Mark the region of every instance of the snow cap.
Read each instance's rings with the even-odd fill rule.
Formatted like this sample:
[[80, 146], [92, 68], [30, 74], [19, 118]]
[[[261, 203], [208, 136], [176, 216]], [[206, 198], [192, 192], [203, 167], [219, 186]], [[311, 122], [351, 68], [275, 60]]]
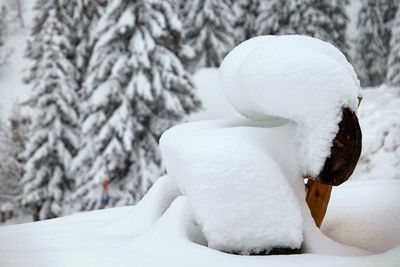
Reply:
[[280, 117], [294, 121], [297, 125], [296, 141], [299, 147], [303, 175], [315, 177], [320, 173], [327, 157], [329, 157], [333, 139], [338, 131], [338, 125], [341, 119], [343, 107], [348, 107], [353, 111], [357, 111], [360, 83], [352, 66], [343, 54], [335, 46], [315, 38], [297, 35], [284, 35], [282, 36], [261, 36], [253, 38], [240, 44], [229, 53], [222, 62], [220, 69], [220, 75], [225, 96], [238, 112], [249, 119], [257, 121], [265, 121], [273, 117]]

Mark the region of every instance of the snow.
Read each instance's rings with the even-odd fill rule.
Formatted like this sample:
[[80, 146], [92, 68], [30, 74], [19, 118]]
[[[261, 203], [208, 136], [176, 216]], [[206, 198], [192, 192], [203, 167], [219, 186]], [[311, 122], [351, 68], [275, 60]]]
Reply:
[[[207, 243], [201, 233], [200, 228], [193, 219], [189, 200], [185, 197], [180, 197], [170, 206], [178, 194], [177, 190], [167, 177], [158, 180], [149, 193], [137, 206], [102, 210], [41, 222], [0, 228], [0, 266], [175, 266], [340, 266], [400, 266], [400, 248], [399, 211], [400, 181], [381, 181], [398, 177], [398, 150], [391, 150], [380, 144], [386, 142], [386, 135], [380, 133], [391, 132], [397, 127], [396, 118], [399, 97], [393, 92], [380, 96], [386, 89], [368, 89], [363, 92], [363, 99], [359, 112], [360, 123], [363, 130], [363, 149], [361, 161], [351, 180], [365, 180], [361, 182], [348, 182], [334, 189], [327, 215], [322, 228], [324, 233], [337, 241], [372, 251], [376, 253], [388, 251], [382, 254], [366, 257], [347, 257], [318, 255], [316, 249], [323, 247], [329, 251], [332, 247], [321, 244], [325, 238], [314, 228], [314, 234], [318, 237], [307, 247], [314, 247], [308, 254], [285, 256], [256, 257], [230, 255], [206, 247]], [[27, 63], [22, 57], [28, 29], [20, 30], [16, 30], [6, 38], [6, 46], [16, 49], [8, 65], [0, 70], [0, 87], [2, 114], [6, 116], [14, 99], [24, 99], [30, 89], [21, 81], [21, 74]], [[227, 118], [241, 117], [228, 103], [221, 93], [217, 70], [213, 69], [201, 69], [195, 76], [195, 81], [199, 89], [199, 94], [204, 103], [204, 108], [201, 112], [191, 115], [188, 120]], [[26, 216], [7, 221], [7, 223], [26, 222], [31, 218]], [[373, 138], [377, 132], [382, 139]], [[23, 1], [31, 6], [34, 1]], [[359, 1], [351, 1], [352, 6]], [[372, 149], [365, 149], [371, 145]], [[27, 11], [32, 9], [26, 6]], [[354, 28], [355, 18], [352, 22]]]
[[[176, 189], [172, 182], [167, 176], [160, 179], [137, 206], [108, 209], [79, 214], [62, 218], [27, 224], [0, 228], [0, 266], [132, 266], [230, 266], [234, 267], [245, 266], [291, 267], [296, 266], [320, 266], [333, 267], [352, 266], [374, 267], [378, 266], [397, 267], [400, 263], [400, 246], [383, 253], [364, 257], [351, 257], [319, 255], [312, 251], [301, 255], [279, 256], [241, 256], [224, 253], [207, 247], [199, 227], [193, 219], [188, 199], [184, 196], [178, 197]], [[383, 184], [379, 188], [372, 184], [366, 183], [364, 189], [358, 186], [350, 187], [340, 193], [346, 199], [367, 189], [372, 193], [382, 195], [391, 187], [400, 196], [400, 181], [393, 181], [393, 184]], [[371, 213], [366, 214], [364, 203], [357, 202], [349, 207], [349, 212], [357, 210], [362, 211], [354, 214], [354, 219], [360, 220], [368, 220]], [[324, 247], [325, 243], [317, 243], [316, 246]], [[348, 220], [342, 217], [342, 223], [346, 224]], [[386, 219], [394, 214], [386, 213]], [[332, 204], [337, 200], [334, 193]], [[380, 238], [387, 238], [384, 233]]]
[[196, 85], [197, 89], [197, 94], [202, 102], [202, 108], [199, 112], [193, 113], [188, 116], [186, 120], [188, 121], [192, 121], [229, 118], [238, 118], [243, 117], [233, 108], [225, 97], [221, 88], [218, 70], [214, 68], [202, 68], [195, 74], [193, 79]]
[[9, 202], [7, 202], [3, 203], [0, 207], [0, 211], [3, 212], [8, 212], [13, 211], [15, 207], [14, 206], [13, 204]]
[[[363, 98], [357, 113], [363, 136], [362, 153], [358, 164], [350, 180], [375, 180], [400, 179], [400, 147], [397, 142], [392, 142], [400, 138], [400, 133], [396, 134], [400, 130], [400, 125], [398, 119], [400, 116], [400, 96], [398, 89], [383, 85], [380, 87], [372, 87], [363, 89], [361, 93]], [[234, 110], [222, 93], [222, 86], [218, 74], [218, 70], [210, 68], [200, 70], [194, 77], [200, 99], [202, 99], [204, 108], [200, 111], [191, 115], [186, 120], [193, 121], [212, 119], [233, 118], [243, 118], [238, 112]], [[387, 142], [385, 138], [389, 138]]]
[[5, 66], [0, 68], [0, 90], [1, 98], [0, 107], [2, 111], [2, 115], [3, 120], [12, 108], [12, 105], [19, 100], [22, 100], [28, 96], [29, 86], [22, 82], [22, 76], [24, 68], [26, 68], [27, 64], [26, 59], [23, 58], [24, 50], [25, 46], [26, 36], [27, 29], [19, 29], [14, 34], [9, 36], [6, 40], [4, 48], [13, 51]]
[[[13, 16], [11, 8], [9, 11], [11, 12], [8, 17], [8, 27], [4, 41], [5, 41], [4, 49], [12, 52], [6, 64], [0, 68], [0, 109], [1, 111], [0, 116], [5, 120], [12, 109], [13, 104], [18, 101], [25, 101], [29, 93], [29, 86], [23, 82], [24, 71], [29, 65], [29, 61], [24, 56], [27, 37], [29, 33], [29, 28], [30, 22], [33, 18], [33, 12], [31, 12], [35, 1], [23, 0], [21, 1], [24, 14], [25, 28], [21, 28], [18, 21]], [[10, 1], [4, 0], [0, 0], [0, 6], [4, 4], [8, 5]]]
[[356, 112], [360, 86], [353, 69], [341, 52], [331, 45], [314, 38], [299, 36], [261, 36], [244, 42], [228, 54], [221, 65], [220, 74], [225, 95], [234, 108], [249, 120], [210, 121], [184, 124], [166, 131], [160, 139], [160, 146], [167, 173], [177, 184], [180, 190], [188, 199], [196, 221], [200, 225], [210, 248], [244, 254], [257, 253], [275, 248], [300, 248], [303, 241], [303, 233], [313, 239], [312, 222], [305, 199], [303, 175], [310, 174], [316, 177], [329, 154], [333, 139], [336, 134], [341, 116], [341, 109], [346, 106]]
[[241, 114], [253, 120], [264, 121], [272, 117], [282, 117], [296, 122], [298, 126], [296, 137], [297, 141], [300, 145], [300, 153], [302, 157], [302, 171], [305, 176], [316, 177], [320, 172], [326, 159], [329, 155], [333, 140], [338, 130], [338, 124], [341, 119], [342, 107], [349, 107], [353, 112], [357, 110], [360, 85], [353, 68], [342, 53], [332, 45], [315, 38], [295, 35], [285, 36], [260, 36], [244, 42], [231, 51], [224, 60], [220, 68], [221, 78], [225, 95], [236, 110]]
[[[332, 46], [312, 38], [295, 36], [259, 37], [243, 43], [233, 50], [224, 61], [221, 68], [222, 83], [226, 96], [238, 112], [250, 119], [198, 122], [181, 125], [168, 130], [160, 140], [161, 150], [168, 174], [177, 184], [182, 194], [186, 196], [196, 222], [200, 224], [209, 247], [224, 251], [231, 251], [243, 254], [254, 253], [275, 247], [299, 248], [304, 238], [304, 248], [326, 254], [363, 254], [360, 250], [352, 252], [316, 233], [307, 206], [304, 201], [304, 186], [299, 178], [306, 173], [318, 173], [321, 166], [313, 166], [314, 162], [324, 163], [339, 122], [342, 108], [347, 106], [354, 111], [358, 109], [359, 83], [352, 67], [338, 50]], [[305, 153], [310, 146], [316, 154], [309, 158]], [[324, 247], [313, 245], [322, 241], [331, 245]], [[397, 147], [397, 138], [391, 138], [391, 146]], [[295, 43], [297, 47], [290, 47], [289, 43]], [[318, 127], [324, 128], [318, 133]], [[302, 214], [295, 212], [301, 210]]]
[[[299, 177], [296, 155], [296, 145], [285, 140], [293, 140], [294, 125], [277, 122], [261, 125], [245, 119], [243, 120], [211, 121], [191, 123], [172, 128], [161, 137], [160, 144], [162, 154], [169, 176], [176, 181], [180, 189], [188, 199], [197, 221], [201, 226], [210, 247], [223, 251], [233, 251], [245, 254], [280, 247], [299, 248], [303, 240], [302, 233], [302, 219], [299, 204], [291, 186], [297, 181], [289, 181], [284, 177]], [[283, 144], [279, 148], [276, 143]]]
[[322, 231], [328, 236], [342, 243], [362, 248], [373, 252], [380, 253], [396, 247], [400, 244], [400, 193], [399, 195], [400, 185], [399, 180], [377, 180], [373, 181], [365, 181], [349, 182], [341, 186], [333, 188], [333, 190], [324, 224], [322, 226]]
[[[187, 197], [196, 222], [200, 224], [209, 247], [224, 251], [234, 251], [244, 254], [274, 247], [299, 247], [304, 239], [304, 249], [322, 254], [357, 255], [365, 253], [334, 242], [318, 232], [305, 202], [305, 194], [303, 180], [301, 179], [298, 156], [294, 141], [295, 125], [284, 120], [278, 120], [267, 122], [255, 122], [244, 119], [234, 119], [188, 123], [175, 127], [165, 132], [160, 141], [161, 150], [168, 174], [176, 182], [181, 193]], [[322, 242], [327, 246], [320, 246]]]
[[384, 85], [378, 88], [370, 88], [363, 91], [363, 99], [360, 106], [359, 113], [360, 124], [363, 135], [363, 146], [360, 159], [352, 179], [355, 180], [375, 180], [400, 179], [400, 96], [398, 88], [393, 88]]
[[[94, 211], [42, 222], [6, 227], [0, 227], [0, 266], [125, 266], [130, 264], [137, 266], [277, 266], [368, 266], [391, 266], [396, 267], [400, 265], [400, 246], [399, 212], [400, 180], [385, 181], [394, 170], [400, 170], [396, 166], [385, 165], [382, 175], [371, 175], [367, 172], [355, 171], [350, 181], [334, 188], [322, 229], [325, 234], [339, 242], [366, 249], [375, 253], [388, 252], [370, 257], [350, 257], [318, 255], [324, 247], [329, 252], [331, 248], [326, 239], [317, 229], [313, 229], [316, 236], [311, 250], [308, 254], [285, 256], [270, 256], [266, 257], [229, 255], [206, 247], [205, 240], [198, 233], [199, 229], [193, 220], [185, 220], [191, 216], [187, 198], [181, 197], [174, 205], [174, 214], [169, 211], [169, 222], [159, 223], [161, 216], [178, 194], [172, 185], [168, 186], [167, 178], [159, 179], [150, 192], [137, 206]], [[363, 132], [363, 142], [374, 142], [375, 130], [384, 124], [389, 114], [395, 113], [399, 96], [392, 90], [370, 88], [363, 91], [363, 98], [358, 114]], [[198, 87], [201, 99], [208, 99], [213, 101], [205, 101], [205, 109], [189, 118], [191, 120], [241, 117], [224, 98], [216, 69], [203, 69], [196, 74], [194, 79]], [[30, 220], [30, 215], [6, 221], [7, 224], [26, 222]], [[158, 221], [159, 236], [155, 237], [148, 234]], [[373, 169], [378, 168], [387, 162], [383, 160], [375, 161]], [[368, 120], [368, 116], [374, 116], [378, 116], [373, 120]], [[386, 110], [379, 118], [380, 110]], [[361, 161], [358, 166], [362, 167], [365, 163]], [[370, 153], [363, 150], [363, 155]], [[181, 228], [186, 225], [194, 227]], [[138, 236], [144, 236], [139, 241]], [[385, 91], [385, 95], [380, 96]]]

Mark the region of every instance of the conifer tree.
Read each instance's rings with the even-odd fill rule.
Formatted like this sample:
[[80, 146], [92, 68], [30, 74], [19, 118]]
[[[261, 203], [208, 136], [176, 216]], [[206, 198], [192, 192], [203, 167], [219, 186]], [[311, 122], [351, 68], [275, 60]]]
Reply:
[[19, 184], [21, 177], [22, 170], [21, 168], [21, 164], [18, 162], [17, 157], [18, 150], [16, 145], [13, 141], [9, 127], [5, 123], [4, 121], [0, 120], [0, 186], [0, 213], [3, 206], [11, 206], [11, 211], [15, 211], [18, 206], [19, 198], [21, 193]]
[[72, 166], [76, 176], [76, 183], [74, 195], [77, 204], [76, 209], [87, 210], [99, 208], [102, 191], [101, 183], [107, 176], [110, 181], [110, 206], [132, 204], [137, 202], [163, 170], [158, 145], [158, 140], [163, 131], [199, 107], [199, 102], [194, 94], [194, 86], [189, 75], [184, 69], [179, 59], [170, 48], [172, 38], [177, 38], [182, 30], [180, 21], [168, 1], [144, 0], [131, 1], [118, 0], [110, 2], [94, 33], [97, 37], [84, 85], [83, 98], [83, 139], [82, 146]]
[[318, 38], [333, 44], [346, 54], [348, 51], [348, 46], [346, 38], [346, 30], [348, 18], [344, 7], [348, 4], [348, 0], [339, 0], [331, 1], [325, 0], [321, 1], [317, 0], [302, 0], [288, 1], [272, 0], [261, 2], [259, 13], [255, 23], [258, 35], [268, 35], [297, 34], [307, 35]]
[[71, 0], [66, 2], [67, 12], [71, 18], [71, 23], [70, 28], [73, 29], [74, 34], [71, 39], [71, 41], [75, 48], [74, 53], [74, 64], [77, 69], [78, 78], [77, 79], [79, 90], [82, 88], [95, 41], [95, 37], [93, 32], [99, 19], [105, 8], [107, 1], [105, 0]]
[[377, 0], [364, 0], [359, 12], [357, 24], [358, 34], [355, 43], [355, 53], [353, 61], [360, 80], [363, 87], [368, 86], [377, 86], [384, 82], [387, 75], [387, 70], [388, 58], [391, 35], [391, 27], [394, 15], [397, 8], [397, 2], [394, 0]]
[[28, 140], [29, 131], [30, 119], [29, 115], [25, 114], [27, 112], [23, 112], [23, 103], [15, 103], [12, 109], [9, 118], [12, 142], [15, 144], [15, 148], [17, 152], [17, 159], [23, 166], [23, 159], [21, 158], [21, 154], [23, 151]]
[[388, 64], [387, 81], [390, 85], [400, 87], [400, 9], [398, 9], [395, 18], [393, 22], [391, 37], [390, 48], [390, 52], [388, 58]]
[[26, 55], [34, 62], [27, 80], [32, 87], [29, 106], [32, 110], [32, 122], [29, 129], [29, 140], [22, 155], [26, 160], [22, 182], [23, 190], [22, 203], [31, 208], [34, 220], [50, 218], [61, 215], [64, 202], [72, 183], [68, 170], [79, 143], [77, 132], [78, 121], [77, 108], [77, 94], [76, 69], [73, 63], [73, 48], [71, 41], [70, 18], [65, 11], [64, 2], [55, 0], [49, 1], [39, 0], [36, 4], [36, 17]]
[[239, 0], [237, 1], [233, 1], [233, 5], [235, 17], [235, 21], [234, 26], [236, 38], [236, 44], [256, 36], [257, 34], [257, 28], [255, 23], [257, 16], [258, 18], [259, 10], [262, 1], [258, 0]]
[[4, 44], [4, 33], [6, 29], [6, 23], [5, 18], [6, 20], [7, 11], [6, 7], [4, 5], [0, 7], [0, 67], [5, 63], [7, 58], [7, 55], [6, 50], [5, 52], [3, 48]]
[[195, 0], [191, 1], [187, 1], [184, 8], [184, 18], [185, 38], [184, 43], [195, 50], [192, 56], [186, 63], [188, 69], [193, 72], [202, 67], [219, 67], [224, 57], [235, 45], [235, 36], [233, 28], [235, 21], [234, 11], [230, 0]]
[[378, 0], [379, 6], [380, 11], [384, 26], [382, 38], [384, 45], [388, 48], [387, 51], [387, 55], [388, 57], [389, 50], [392, 31], [392, 27], [399, 3], [399, 1], [397, 0]]

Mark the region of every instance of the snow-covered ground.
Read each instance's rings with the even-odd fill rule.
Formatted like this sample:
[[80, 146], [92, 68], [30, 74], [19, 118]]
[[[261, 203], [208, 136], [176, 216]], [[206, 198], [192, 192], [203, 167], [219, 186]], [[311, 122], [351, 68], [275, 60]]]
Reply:
[[379, 266], [390, 267], [400, 267], [400, 247], [387, 251], [400, 243], [400, 231], [398, 222], [400, 218], [399, 198], [400, 194], [400, 181], [377, 183], [373, 182], [363, 183], [350, 182], [334, 190], [327, 217], [323, 230], [340, 242], [348, 243], [371, 250], [374, 254], [384, 250], [388, 252], [365, 257], [348, 257], [321, 255], [311, 253], [291, 256], [240, 256], [223, 253], [206, 247], [204, 239], [198, 226], [194, 222], [185, 197], [177, 197], [177, 191], [169, 182], [168, 177], [159, 180], [141, 202], [136, 207], [126, 207], [95, 211], [31, 224], [13, 226], [0, 228], [0, 266], [172, 266], [270, 266], [324, 266], [375, 267]]

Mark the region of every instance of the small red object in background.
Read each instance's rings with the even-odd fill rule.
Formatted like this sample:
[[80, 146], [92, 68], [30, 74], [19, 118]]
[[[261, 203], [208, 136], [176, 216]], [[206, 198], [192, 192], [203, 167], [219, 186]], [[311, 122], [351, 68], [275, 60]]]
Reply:
[[109, 178], [107, 177], [105, 177], [102, 183], [102, 191], [101, 200], [101, 204], [100, 208], [102, 209], [106, 207], [108, 205], [109, 201], [109, 193], [108, 195], [109, 187]]
[[106, 195], [108, 194], [109, 184], [109, 178], [107, 177], [105, 177], [102, 183], [103, 190], [102, 195]]

